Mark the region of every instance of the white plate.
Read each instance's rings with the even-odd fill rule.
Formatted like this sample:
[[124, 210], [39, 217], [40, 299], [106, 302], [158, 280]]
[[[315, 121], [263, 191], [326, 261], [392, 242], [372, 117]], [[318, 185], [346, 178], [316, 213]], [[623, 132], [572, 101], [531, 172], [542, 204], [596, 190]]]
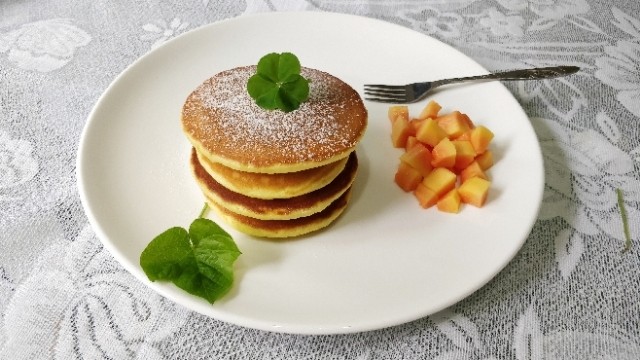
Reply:
[[[128, 271], [160, 294], [199, 313], [242, 326], [278, 332], [313, 334], [346, 333], [383, 328], [420, 318], [454, 304], [487, 283], [512, 259], [527, 237], [536, 219], [543, 191], [543, 168], [540, 148], [527, 116], [506, 88], [496, 82], [452, 87], [432, 95], [447, 111], [458, 109], [494, 131], [497, 163], [489, 172], [493, 180], [491, 196], [483, 209], [466, 206], [457, 216], [420, 208], [412, 195], [404, 193], [392, 182], [400, 151], [391, 147], [387, 105], [368, 103], [369, 128], [358, 150], [361, 165], [350, 206], [339, 220], [324, 231], [294, 241], [274, 242], [247, 237], [222, 224], [234, 236], [243, 254], [236, 263], [237, 281], [228, 296], [212, 305], [167, 283], [149, 283], [139, 265], [139, 255], [152, 238], [171, 226], [187, 227], [200, 211], [204, 200], [188, 169], [189, 144], [181, 132], [179, 118], [182, 102], [199, 83], [221, 70], [254, 63], [265, 53], [291, 51], [299, 57], [303, 65], [333, 73], [360, 91], [364, 83], [397, 83], [483, 73], [483, 67], [447, 45], [412, 30], [373, 19], [338, 14], [307, 12], [303, 13], [274, 13], [236, 18], [202, 27], [176, 38], [139, 59], [114, 81], [97, 103], [84, 129], [78, 155], [78, 179], [81, 198], [91, 223], [107, 249]], [[425, 102], [410, 107], [417, 113]]]

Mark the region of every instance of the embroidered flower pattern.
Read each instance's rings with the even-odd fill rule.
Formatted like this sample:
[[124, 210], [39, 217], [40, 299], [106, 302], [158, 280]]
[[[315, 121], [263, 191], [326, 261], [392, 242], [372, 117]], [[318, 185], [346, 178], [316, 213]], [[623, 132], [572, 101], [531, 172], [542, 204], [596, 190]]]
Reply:
[[151, 23], [145, 24], [142, 28], [148, 33], [141, 36], [141, 39], [147, 41], [154, 40], [151, 46], [152, 49], [156, 48], [169, 39], [183, 32], [190, 24], [186, 22], [182, 22], [179, 18], [174, 18], [169, 24], [165, 20], [161, 20], [156, 24]]
[[511, 35], [512, 36], [522, 36], [524, 32], [524, 28], [525, 22], [523, 17], [519, 15], [507, 15], [494, 8], [489, 8], [480, 19], [480, 23], [484, 28], [489, 28], [494, 35], [499, 36]]
[[596, 59], [597, 70], [594, 75], [604, 83], [619, 91], [616, 96], [618, 101], [637, 117], [640, 117], [640, 43], [629, 41], [620, 41], [614, 46], [609, 46], [605, 48], [605, 55]]
[[24, 183], [32, 179], [37, 174], [39, 166], [32, 153], [33, 149], [31, 143], [27, 141], [18, 139], [13, 139], [5, 132], [0, 129], [0, 200], [2, 200], [2, 190], [8, 189]]
[[6, 33], [0, 33], [0, 52], [7, 54], [8, 60], [20, 68], [27, 70], [33, 70], [41, 72], [49, 72], [61, 68], [71, 61], [77, 48], [87, 45], [91, 41], [91, 37], [83, 30], [75, 26], [67, 19], [52, 19], [24, 24], [17, 29]]
[[403, 17], [411, 22], [413, 27], [419, 29], [427, 34], [437, 35], [454, 38], [460, 36], [460, 30], [464, 21], [463, 17], [457, 13], [449, 12], [441, 12], [435, 8], [427, 7], [418, 12], [413, 12], [409, 11], [402, 13]]
[[2, 332], [6, 335], [6, 342], [0, 350], [0, 358], [9, 358], [8, 354], [21, 354], [24, 359], [38, 358], [41, 349], [48, 349], [53, 352], [46, 357], [58, 359], [91, 358], [130, 359], [162, 359], [154, 344], [171, 335], [185, 323], [189, 311], [153, 293], [120, 267], [94, 236], [91, 228], [87, 225], [74, 242], [60, 240], [41, 254], [30, 275], [15, 286], [15, 290], [7, 305]]
[[546, 18], [553, 18], [557, 19], [578, 14], [585, 14], [589, 12], [590, 8], [586, 0], [558, 0], [554, 1], [544, 0], [528, 0], [528, 7], [534, 12], [540, 16]]
[[[560, 232], [555, 238], [556, 250], [556, 260], [563, 277], [568, 278], [576, 267], [585, 248], [583, 244], [585, 236], [592, 236], [604, 232], [619, 242], [610, 246], [622, 246], [624, 239], [621, 226], [615, 223], [619, 220], [615, 190], [619, 188], [626, 193], [628, 199], [640, 199], [640, 193], [631, 175], [634, 171], [634, 161], [630, 154], [615, 146], [622, 138], [610, 140], [599, 132], [592, 129], [585, 129], [571, 134], [565, 127], [551, 120], [537, 118], [532, 120], [538, 134], [545, 159], [546, 187], [540, 218], [548, 220], [558, 216], [573, 224], [573, 230]], [[605, 131], [614, 134], [620, 134], [615, 123], [602, 113], [597, 116], [599, 125]], [[639, 210], [632, 206], [627, 206], [628, 216], [638, 216]], [[636, 226], [630, 230], [636, 234], [640, 229]]]
[[496, 359], [490, 352], [483, 340], [476, 324], [468, 318], [461, 314], [455, 313], [448, 309], [430, 316], [438, 331], [443, 334], [448, 341], [454, 346], [452, 350], [443, 353], [439, 356], [434, 360], [457, 359], [490, 360]]
[[588, 12], [590, 8], [588, 4], [585, 0], [560, 0], [556, 1], [542, 0], [528, 0], [524, 1], [516, 0], [498, 0], [499, 3], [505, 8], [512, 11], [522, 11], [528, 9], [542, 17], [558, 19], [575, 14], [583, 14]]
[[[573, 330], [551, 330], [543, 331], [542, 322], [534, 306], [530, 305], [520, 316], [515, 326], [514, 335], [515, 360], [542, 359], [612, 359], [627, 360], [636, 359], [640, 350], [640, 346], [630, 341], [603, 334], [594, 334]], [[562, 327], [566, 327], [569, 325], [563, 322]]]

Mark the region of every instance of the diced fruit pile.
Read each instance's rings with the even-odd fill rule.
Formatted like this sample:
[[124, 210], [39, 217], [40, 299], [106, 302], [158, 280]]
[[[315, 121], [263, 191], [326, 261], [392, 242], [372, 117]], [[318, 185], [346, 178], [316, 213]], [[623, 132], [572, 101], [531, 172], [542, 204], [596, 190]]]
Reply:
[[405, 152], [401, 155], [398, 169], [395, 175], [395, 181], [404, 191], [413, 193], [423, 208], [435, 206], [442, 212], [458, 213], [463, 203], [481, 207], [485, 204], [491, 183], [486, 172], [493, 164], [493, 155], [489, 147], [494, 135], [486, 126], [474, 124], [466, 114], [456, 111], [440, 115], [441, 106], [436, 101], [430, 101], [416, 118], [410, 118], [408, 106], [398, 105], [391, 106], [387, 111], [392, 127], [391, 136], [393, 147], [404, 148]]

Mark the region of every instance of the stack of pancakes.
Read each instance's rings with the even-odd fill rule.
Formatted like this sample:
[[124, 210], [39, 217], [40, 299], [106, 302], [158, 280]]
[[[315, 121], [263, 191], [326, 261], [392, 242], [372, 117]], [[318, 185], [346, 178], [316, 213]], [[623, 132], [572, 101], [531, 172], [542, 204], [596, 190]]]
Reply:
[[223, 219], [238, 230], [254, 236], [280, 238], [302, 235], [325, 227], [338, 217], [347, 206], [358, 166], [355, 150], [364, 133], [367, 123], [367, 112], [358, 93], [348, 85], [332, 75], [314, 69], [302, 68], [301, 75], [310, 81], [309, 99], [295, 111], [266, 110], [259, 107], [246, 91], [246, 82], [256, 71], [256, 66], [246, 66], [221, 72], [208, 79], [189, 95], [182, 109], [182, 124], [184, 132], [193, 146], [190, 162], [193, 173], [209, 204]]

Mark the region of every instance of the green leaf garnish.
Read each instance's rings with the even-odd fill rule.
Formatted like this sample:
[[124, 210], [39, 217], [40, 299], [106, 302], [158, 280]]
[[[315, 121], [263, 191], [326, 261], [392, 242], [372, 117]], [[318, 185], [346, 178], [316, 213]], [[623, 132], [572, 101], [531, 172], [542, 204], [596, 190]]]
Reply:
[[198, 218], [200, 218], [204, 217], [205, 213], [208, 211], [209, 207], [209, 206], [207, 202], [205, 202], [201, 211], [198, 216]]
[[618, 206], [620, 210], [620, 214], [622, 219], [624, 235], [625, 235], [625, 247], [623, 251], [624, 253], [631, 249], [632, 244], [631, 239], [628, 221], [626, 210], [624, 203], [623, 194], [622, 189], [616, 189], [617, 195], [617, 200]]
[[[233, 283], [233, 264], [241, 253], [231, 236], [213, 221], [201, 217], [192, 222], [188, 231], [180, 227], [174, 227], [167, 230], [156, 237], [149, 243], [140, 256], [140, 264], [147, 277], [152, 281], [170, 281], [180, 288], [191, 294], [201, 297], [212, 303], [227, 293]], [[206, 205], [201, 214], [207, 209]]]
[[193, 253], [189, 239], [189, 234], [185, 229], [178, 227], [173, 227], [160, 234], [150, 242], [142, 253], [140, 259], [140, 263], [143, 269], [151, 281], [162, 280], [170, 280], [180, 275], [189, 265], [192, 261]]
[[298, 108], [300, 104], [308, 99], [309, 95], [309, 81], [300, 75], [301, 67], [299, 60], [294, 54], [285, 52], [280, 54], [276, 53], [271, 53], [266, 55], [261, 58], [257, 66], [257, 73], [250, 78], [247, 83], [247, 91], [260, 107], [270, 110], [279, 109], [286, 112], [292, 111]]

